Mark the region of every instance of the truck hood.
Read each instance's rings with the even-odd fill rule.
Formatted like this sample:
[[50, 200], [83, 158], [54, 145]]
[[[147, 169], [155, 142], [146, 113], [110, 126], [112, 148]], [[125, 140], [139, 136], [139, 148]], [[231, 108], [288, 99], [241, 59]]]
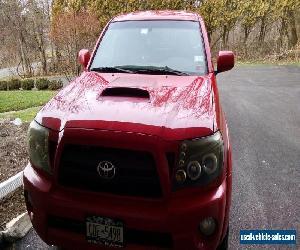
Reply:
[[[198, 77], [196, 76], [178, 76], [126, 74], [101, 74], [93, 72], [85, 72], [63, 89], [44, 106], [37, 115], [35, 119], [37, 122], [48, 128], [56, 131], [60, 131], [67, 128], [78, 128], [111, 130], [141, 133], [160, 136], [168, 140], [173, 139], [179, 140], [209, 135], [213, 133], [214, 113], [213, 93], [209, 76]], [[147, 98], [136, 96], [109, 96], [102, 94], [109, 88], [135, 88], [148, 94]]]

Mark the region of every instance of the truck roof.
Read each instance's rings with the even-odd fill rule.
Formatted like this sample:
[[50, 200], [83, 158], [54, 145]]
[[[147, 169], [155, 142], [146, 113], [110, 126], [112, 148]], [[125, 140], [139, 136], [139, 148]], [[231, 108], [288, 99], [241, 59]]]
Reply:
[[162, 11], [144, 11], [132, 12], [127, 14], [123, 14], [115, 17], [112, 21], [114, 22], [121, 21], [145, 20], [180, 20], [193, 21], [197, 21], [201, 18], [198, 14], [190, 12], [182, 11], [177, 11], [166, 10]]

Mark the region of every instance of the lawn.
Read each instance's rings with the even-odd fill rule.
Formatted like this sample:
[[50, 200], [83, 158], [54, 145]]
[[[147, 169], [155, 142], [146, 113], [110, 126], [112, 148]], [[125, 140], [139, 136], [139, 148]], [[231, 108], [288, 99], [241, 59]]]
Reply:
[[40, 110], [41, 106], [37, 106], [39, 107], [34, 107], [18, 111], [7, 112], [5, 113], [0, 113], [0, 119], [3, 118], [12, 119], [19, 118], [24, 122], [31, 122], [34, 118], [38, 111]]
[[11, 111], [15, 111], [27, 109], [29, 108], [41, 106], [50, 100], [57, 92], [55, 91], [33, 91], [31, 90], [27, 91], [21, 90], [23, 91], [0, 91], [0, 113]]

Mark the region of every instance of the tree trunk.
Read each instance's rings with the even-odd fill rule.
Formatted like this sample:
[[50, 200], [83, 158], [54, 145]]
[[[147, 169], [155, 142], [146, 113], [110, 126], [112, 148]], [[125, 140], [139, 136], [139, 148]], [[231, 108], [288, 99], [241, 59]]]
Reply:
[[40, 55], [42, 62], [42, 66], [43, 74], [46, 75], [47, 75], [47, 61], [46, 54], [43, 44], [42, 47], [40, 51]]
[[228, 29], [227, 25], [224, 25], [223, 28], [222, 36], [223, 48], [226, 48], [228, 43]]
[[296, 27], [295, 16], [293, 11], [289, 11], [288, 16], [288, 41], [289, 48], [293, 48], [298, 42], [298, 39]]
[[22, 32], [21, 33], [20, 31], [19, 36], [20, 51], [22, 66], [23, 70], [23, 74], [28, 75], [26, 76], [30, 76], [32, 75], [32, 71], [31, 64], [26, 54], [25, 48], [26, 46]]
[[46, 56], [45, 45], [44, 41], [43, 34], [39, 34], [41, 33], [37, 34], [39, 35], [39, 47], [38, 45], [39, 50], [40, 58], [42, 65], [42, 70], [44, 75], [48, 74], [47, 73], [47, 60]]
[[261, 22], [259, 37], [259, 42], [262, 43], [264, 42], [266, 30], [266, 16], [263, 16]]
[[[44, 29], [44, 27], [40, 27], [35, 18], [33, 18], [32, 24], [34, 31], [34, 38], [37, 45], [37, 48], [39, 52], [40, 61], [42, 65], [42, 72], [45, 76], [47, 73], [47, 63], [45, 47], [44, 34], [43, 35]], [[39, 18], [41, 18], [40, 16]]]
[[244, 28], [244, 44], [246, 45], [250, 32], [250, 28], [246, 26]]

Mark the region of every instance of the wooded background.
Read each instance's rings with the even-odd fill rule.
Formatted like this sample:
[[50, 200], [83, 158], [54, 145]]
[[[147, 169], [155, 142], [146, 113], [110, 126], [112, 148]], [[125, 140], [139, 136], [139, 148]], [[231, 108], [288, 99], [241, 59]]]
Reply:
[[224, 49], [234, 51], [240, 61], [299, 61], [300, 55], [300, 0], [178, 0], [129, 0], [125, 1], [113, 0], [0, 0], [0, 68], [18, 65], [20, 74], [28, 76], [35, 74], [45, 75], [55, 73], [62, 73], [71, 75], [79, 73], [80, 68], [77, 62], [77, 53], [82, 48], [93, 49], [100, 32], [109, 19], [118, 14], [141, 10], [189, 10], [200, 13], [205, 21], [213, 52]]

